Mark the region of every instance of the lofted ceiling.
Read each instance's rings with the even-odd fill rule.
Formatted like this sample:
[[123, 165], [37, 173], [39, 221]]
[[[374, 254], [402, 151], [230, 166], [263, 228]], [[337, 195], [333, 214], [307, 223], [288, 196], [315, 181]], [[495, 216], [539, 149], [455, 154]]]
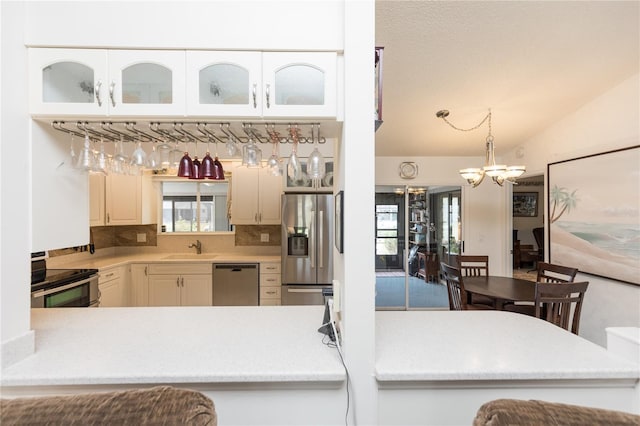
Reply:
[[376, 133], [376, 156], [483, 156], [487, 125], [470, 132], [455, 131], [435, 115], [439, 109], [450, 110], [449, 120], [459, 128], [469, 128], [479, 124], [491, 107], [496, 156], [504, 154], [578, 109], [584, 104], [638, 72], [640, 60], [639, 33], [640, 9], [637, 1], [400, 1], [376, 0], [376, 46], [384, 46], [383, 67], [383, 123]]

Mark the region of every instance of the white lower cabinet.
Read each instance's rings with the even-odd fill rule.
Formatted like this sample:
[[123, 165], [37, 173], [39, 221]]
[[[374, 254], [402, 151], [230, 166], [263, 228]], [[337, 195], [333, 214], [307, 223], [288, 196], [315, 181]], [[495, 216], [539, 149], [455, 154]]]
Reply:
[[99, 273], [100, 307], [120, 307], [128, 305], [126, 290], [126, 276], [124, 273], [124, 267], [116, 267], [98, 271]]
[[259, 301], [261, 306], [266, 306], [281, 305], [281, 267], [280, 263], [260, 263], [260, 296]]
[[183, 264], [167, 263], [169, 264], [150, 264], [148, 271], [148, 306], [212, 306], [212, 264], [187, 263]]
[[149, 292], [148, 269], [148, 265], [144, 264], [132, 264], [130, 267], [130, 292], [129, 294], [130, 306], [138, 307], [145, 306], [149, 306]]

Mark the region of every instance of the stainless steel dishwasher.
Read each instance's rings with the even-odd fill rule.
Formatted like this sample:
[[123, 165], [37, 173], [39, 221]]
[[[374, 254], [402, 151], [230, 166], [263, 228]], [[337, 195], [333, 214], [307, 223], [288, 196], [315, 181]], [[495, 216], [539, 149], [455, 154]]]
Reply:
[[249, 264], [243, 263], [225, 263], [223, 264], [213, 264], [213, 306], [257, 306], [259, 303], [259, 265], [256, 263]]

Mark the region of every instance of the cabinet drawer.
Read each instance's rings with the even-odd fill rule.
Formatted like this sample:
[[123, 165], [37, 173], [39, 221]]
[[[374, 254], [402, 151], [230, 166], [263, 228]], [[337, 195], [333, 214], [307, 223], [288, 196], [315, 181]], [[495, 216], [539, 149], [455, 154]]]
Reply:
[[281, 281], [281, 275], [279, 274], [260, 274], [260, 287], [273, 286], [279, 286], [282, 284]]
[[149, 275], [160, 274], [212, 274], [212, 263], [158, 263], [158, 264], [149, 264]]
[[281, 306], [281, 300], [279, 299], [261, 299], [260, 302], [260, 306]]
[[280, 274], [281, 272], [281, 264], [279, 263], [260, 263], [260, 273], [263, 274], [265, 273], [270, 274]]
[[281, 296], [281, 287], [261, 287], [260, 290], [260, 300], [267, 299], [276, 299], [280, 300]]
[[110, 281], [118, 279], [121, 277], [121, 269], [119, 268], [111, 268], [113, 269], [99, 270], [99, 283], [101, 284]]

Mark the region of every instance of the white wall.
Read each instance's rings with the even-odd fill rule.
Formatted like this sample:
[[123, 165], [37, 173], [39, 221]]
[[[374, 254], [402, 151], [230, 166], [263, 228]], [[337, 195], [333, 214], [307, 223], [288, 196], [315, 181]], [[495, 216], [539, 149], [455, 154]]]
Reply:
[[[525, 156], [520, 161], [524, 160], [530, 174], [546, 173], [546, 164], [554, 162], [636, 145], [640, 142], [640, 74], [636, 74], [594, 99], [572, 114], [559, 120], [556, 124], [523, 144]], [[605, 346], [606, 342], [605, 328], [615, 326], [640, 326], [640, 286], [633, 285], [579, 273], [577, 279], [589, 281], [590, 285], [585, 298], [580, 327], [580, 335], [593, 342]], [[515, 151], [505, 158], [507, 163], [513, 162]], [[612, 182], [612, 190], [615, 190], [615, 182]]]
[[20, 2], [0, 2], [1, 28], [0, 93], [1, 97], [0, 180], [0, 312], [2, 354], [2, 365], [9, 365], [34, 351], [34, 337], [29, 328], [30, 302], [30, 272], [29, 257], [31, 241], [30, 222], [31, 193], [30, 178], [30, 163], [31, 153], [29, 141], [29, 123], [27, 113], [26, 53], [21, 36], [24, 24], [24, 4]]

